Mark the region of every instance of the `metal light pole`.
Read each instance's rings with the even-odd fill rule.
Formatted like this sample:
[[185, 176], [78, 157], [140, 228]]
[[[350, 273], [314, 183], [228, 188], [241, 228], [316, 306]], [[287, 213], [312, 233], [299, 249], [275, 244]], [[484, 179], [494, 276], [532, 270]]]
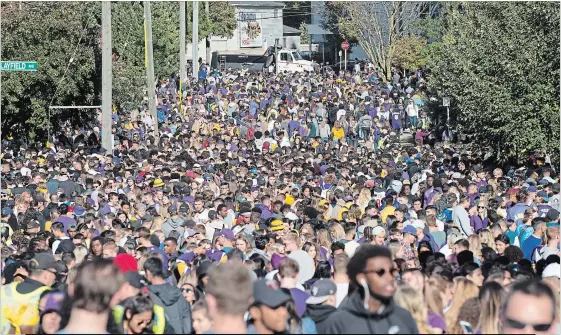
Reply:
[[152, 32], [151, 15], [151, 10], [150, 1], [144, 1], [145, 30], [145, 44], [147, 52], [146, 66], [147, 74], [147, 85], [149, 108], [151, 115], [152, 113], [154, 124], [154, 136], [157, 142], [159, 137], [158, 128], [158, 120], [156, 108], [155, 86], [153, 52]]
[[186, 74], [186, 23], [185, 18], [186, 10], [184, 1], [180, 1], [180, 79], [179, 88], [180, 104], [179, 108], [182, 113], [182, 98], [183, 100], [182, 91], [182, 86], [185, 80]]
[[198, 1], [193, 1], [193, 13], [192, 44], [192, 71], [193, 77], [198, 78], [198, 65], [197, 67], [198, 61], [198, 18], [199, 20], [198, 11]]
[[112, 136], [112, 41], [111, 18], [111, 1], [104, 1], [102, 4], [102, 146], [108, 153], [112, 153], [113, 145]]

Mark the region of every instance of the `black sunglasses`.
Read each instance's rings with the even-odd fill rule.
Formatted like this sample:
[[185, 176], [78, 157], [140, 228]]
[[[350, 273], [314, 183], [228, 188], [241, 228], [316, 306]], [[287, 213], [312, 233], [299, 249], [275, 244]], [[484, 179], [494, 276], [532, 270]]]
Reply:
[[368, 270], [363, 273], [367, 274], [372, 273], [376, 273], [379, 277], [383, 277], [387, 272], [393, 277], [395, 277], [399, 271], [397, 268], [392, 268], [388, 270], [384, 269], [372, 270]]
[[188, 293], [192, 293], [195, 291], [191, 288], [183, 288], [182, 291]]
[[543, 324], [528, 324], [515, 320], [511, 319], [505, 316], [503, 320], [508, 327], [520, 330], [526, 328], [527, 326], [531, 326], [535, 332], [544, 332], [550, 329], [552, 324], [553, 323]]

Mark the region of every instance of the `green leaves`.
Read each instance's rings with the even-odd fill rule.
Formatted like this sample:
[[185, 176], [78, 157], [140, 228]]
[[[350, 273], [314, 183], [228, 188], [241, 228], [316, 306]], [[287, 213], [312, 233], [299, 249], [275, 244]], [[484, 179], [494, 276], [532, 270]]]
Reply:
[[438, 39], [425, 47], [424, 52], [428, 57], [427, 66], [430, 71], [429, 85], [441, 96], [452, 97], [451, 116], [461, 133], [473, 136], [474, 144], [485, 150], [506, 153], [498, 160], [507, 160], [509, 155], [520, 156], [524, 149], [528, 152], [544, 149], [559, 158], [559, 61], [559, 12], [557, 4], [549, 3], [468, 2], [464, 3], [448, 4], [437, 24], [432, 20], [423, 31]]
[[[2, 22], [0, 34], [2, 38], [2, 60], [38, 61], [38, 72], [2, 72], [2, 123], [1, 128], [6, 135], [19, 129], [21, 135], [36, 134], [38, 139], [45, 139], [48, 131], [56, 129], [66, 122], [78, 127], [95, 118], [95, 113], [91, 110], [48, 110], [49, 105], [101, 105], [101, 2], [78, 1], [74, 2], [1, 2]], [[143, 98], [146, 89], [144, 31], [144, 16], [142, 2], [120, 2], [112, 2], [112, 42], [114, 54], [113, 69], [113, 101], [119, 107], [129, 109], [136, 108]], [[152, 5], [155, 74], [157, 78], [167, 78], [173, 73], [179, 71], [179, 2], [155, 1]], [[208, 18], [205, 12], [205, 2], [200, 2], [199, 7], [199, 36], [202, 41], [208, 34], [231, 37], [236, 25], [234, 8], [227, 2], [210, 2]], [[191, 40], [192, 22], [187, 19], [187, 41]], [[190, 3], [187, 3], [187, 14], [191, 11]]]

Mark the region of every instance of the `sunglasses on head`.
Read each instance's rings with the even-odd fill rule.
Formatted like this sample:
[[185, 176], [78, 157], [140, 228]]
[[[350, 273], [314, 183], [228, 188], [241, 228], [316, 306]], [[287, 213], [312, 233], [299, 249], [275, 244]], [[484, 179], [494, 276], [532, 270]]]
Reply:
[[544, 332], [550, 329], [552, 323], [544, 324], [529, 324], [525, 323], [505, 317], [504, 318], [504, 322], [508, 327], [513, 328], [519, 330], [525, 329], [528, 325], [532, 327], [534, 331], [539, 332]]

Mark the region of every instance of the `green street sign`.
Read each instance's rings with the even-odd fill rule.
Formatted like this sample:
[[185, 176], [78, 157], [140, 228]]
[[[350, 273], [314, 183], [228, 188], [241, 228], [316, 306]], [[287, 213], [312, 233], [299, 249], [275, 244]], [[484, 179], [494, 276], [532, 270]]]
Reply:
[[11, 61], [1, 61], [0, 64], [0, 71], [37, 71], [38, 67], [37, 62], [33, 62]]

